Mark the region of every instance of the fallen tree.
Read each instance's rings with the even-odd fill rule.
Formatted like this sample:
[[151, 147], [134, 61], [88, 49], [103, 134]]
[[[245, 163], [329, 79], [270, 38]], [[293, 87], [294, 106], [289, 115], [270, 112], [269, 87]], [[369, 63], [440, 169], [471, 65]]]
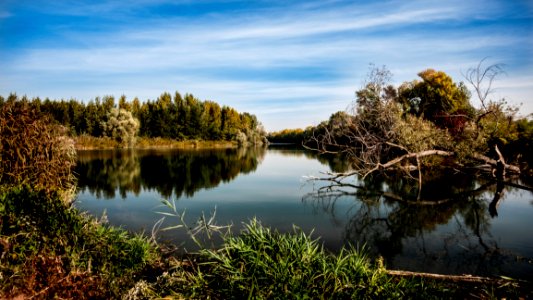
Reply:
[[[363, 178], [373, 173], [401, 170], [404, 175], [417, 180], [421, 190], [425, 171], [442, 168], [450, 168], [459, 170], [470, 169], [489, 174], [499, 181], [505, 181], [506, 177], [520, 174], [521, 170], [518, 166], [508, 163], [499, 148], [513, 138], [513, 117], [517, 110], [505, 108], [504, 102], [492, 102], [487, 100], [493, 80], [501, 71], [500, 66], [491, 66], [482, 70], [481, 65], [467, 72], [467, 81], [472, 84], [481, 104], [481, 108], [475, 109], [470, 102], [470, 93], [463, 83], [455, 84], [449, 76], [442, 72], [429, 69], [418, 74], [423, 81], [406, 82], [397, 88], [388, 84], [392, 74], [384, 68], [373, 68], [364, 87], [356, 92], [356, 101], [351, 110], [334, 114], [329, 120], [316, 127], [305, 147], [323, 153], [342, 154], [351, 166], [351, 171], [330, 175], [334, 178], [345, 177], [357, 175]], [[482, 87], [485, 80], [489, 80], [487, 88]]]

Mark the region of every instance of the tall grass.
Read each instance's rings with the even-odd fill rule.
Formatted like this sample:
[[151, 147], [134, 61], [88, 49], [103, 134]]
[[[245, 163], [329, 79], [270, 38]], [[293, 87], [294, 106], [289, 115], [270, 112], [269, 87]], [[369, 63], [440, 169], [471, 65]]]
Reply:
[[219, 293], [225, 293], [229, 295], [250, 295], [261, 298], [267, 298], [276, 295], [298, 298], [304, 296], [313, 298], [352, 294], [355, 289], [367, 285], [362, 279], [367, 278], [372, 274], [368, 258], [361, 252], [354, 249], [344, 251], [337, 256], [329, 255], [325, 252], [320, 243], [296, 228], [291, 235], [278, 233], [262, 226], [255, 219], [245, 226], [245, 232], [239, 236], [226, 238], [223, 249], [217, 250], [203, 250], [202, 255], [207, 259], [205, 264], [211, 271], [205, 277], [205, 283]]
[[238, 235], [225, 235], [223, 246], [218, 249], [202, 249], [196, 254], [173, 263], [173, 271], [160, 276], [156, 282], [151, 284], [141, 280], [129, 293], [128, 299], [160, 297], [206, 299], [315, 299], [388, 298], [411, 297], [438, 298], [444, 294], [436, 285], [427, 284], [422, 279], [396, 279], [387, 275], [381, 261], [372, 262], [362, 249], [352, 248], [346, 249], [335, 255], [327, 252], [318, 240], [295, 227], [292, 233], [283, 234], [261, 225], [257, 220], [253, 219], [245, 226], [245, 230]]
[[[125, 295], [124, 299], [143, 299], [154, 298], [177, 299], [429, 299], [485, 299], [506, 297], [517, 298], [528, 294], [528, 286], [518, 286], [516, 282], [477, 284], [469, 284], [465, 282], [442, 281], [421, 277], [400, 277], [391, 275], [386, 269], [381, 258], [374, 260], [368, 257], [364, 248], [345, 248], [335, 255], [326, 251], [319, 240], [295, 227], [291, 233], [280, 233], [262, 225], [255, 219], [244, 225], [244, 230], [237, 235], [232, 234], [226, 227], [215, 225], [215, 212], [208, 219], [203, 215], [192, 227], [184, 222], [184, 213], [177, 213], [175, 202], [163, 201], [164, 205], [170, 208], [170, 212], [159, 212], [163, 215], [180, 218], [181, 224], [173, 227], [187, 230], [196, 243], [200, 245], [201, 250], [170, 262], [171, 268], [153, 282], [141, 280]], [[206, 230], [223, 237], [223, 245], [215, 249], [206, 247], [204, 241], [197, 238], [200, 233], [205, 234]]]

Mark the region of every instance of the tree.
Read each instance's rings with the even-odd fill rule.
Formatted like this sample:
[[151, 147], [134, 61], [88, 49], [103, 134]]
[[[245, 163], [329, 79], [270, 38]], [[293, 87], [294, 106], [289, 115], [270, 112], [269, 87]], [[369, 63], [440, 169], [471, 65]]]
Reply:
[[239, 114], [235, 109], [225, 106], [222, 109], [221, 113], [222, 123], [221, 121], [222, 129], [222, 135], [225, 140], [231, 140], [235, 138], [239, 130], [240, 120]]
[[127, 100], [125, 95], [121, 95], [121, 97], [119, 99], [118, 108], [128, 110], [126, 111], [131, 111], [132, 109], [131, 105]]
[[102, 128], [105, 135], [110, 137], [114, 139], [122, 145], [130, 147], [134, 145], [136, 136], [139, 128], [139, 121], [132, 116], [131, 112], [127, 111], [123, 109], [112, 108], [107, 115], [107, 121], [101, 123]]
[[205, 101], [203, 104], [204, 107], [203, 112], [201, 119], [201, 126], [202, 130], [203, 138], [209, 140], [219, 140], [221, 136], [221, 131], [222, 119], [221, 110], [220, 106], [216, 103], [211, 101]]
[[[381, 68], [370, 72], [368, 81], [361, 90], [357, 91], [356, 107], [351, 114], [343, 112], [335, 113], [329, 120], [316, 128], [307, 146], [324, 153], [343, 154], [352, 166], [352, 171], [331, 175], [334, 180], [354, 175], [366, 176], [375, 172], [383, 172], [393, 170], [400, 170], [410, 177], [417, 178], [420, 192], [423, 179], [423, 172], [430, 169], [451, 167], [462, 168], [466, 166], [479, 167], [480, 162], [489, 165], [492, 172], [499, 169], [514, 173], [521, 173], [518, 167], [507, 164], [496, 146], [494, 153], [488, 151], [486, 136], [478, 134], [479, 128], [473, 117], [475, 113], [469, 101], [469, 94], [463, 84], [456, 84], [444, 72], [429, 70], [418, 73], [423, 80], [403, 84], [398, 91], [387, 83], [391, 77], [389, 72]], [[462, 118], [460, 122], [450, 122], [456, 118]], [[504, 176], [504, 172], [495, 174], [500, 178]], [[494, 160], [489, 156], [493, 154], [498, 154]]]
[[113, 136], [111, 131], [103, 132], [103, 124], [108, 122], [110, 111], [114, 109], [129, 111], [135, 119], [139, 119], [139, 134], [148, 137], [158, 137], [181, 140], [188, 139], [221, 140], [236, 140], [236, 136], [239, 131], [245, 134], [247, 142], [255, 143], [264, 140], [265, 133], [256, 116], [248, 113], [239, 113], [232, 108], [226, 107], [222, 109], [215, 101], [201, 101], [190, 94], [186, 94], [184, 98], [177, 91], [172, 98], [170, 93], [164, 92], [154, 101], [149, 100], [143, 103], [136, 97], [130, 103], [123, 94], [115, 105], [115, 99], [111, 96], [106, 96], [101, 99], [97, 97], [86, 105], [82, 102], [72, 99], [68, 101], [53, 101], [49, 99], [42, 101], [38, 98], [30, 100], [25, 96], [19, 100], [16, 95], [12, 95], [7, 99], [0, 97], [0, 106], [7, 101], [19, 101], [32, 107], [38, 113], [48, 114], [51, 120], [70, 129], [71, 133], [79, 135], [87, 134], [96, 137], [107, 135]]
[[432, 69], [428, 69], [417, 74], [423, 81], [415, 81], [402, 85], [399, 95], [399, 102], [406, 108], [408, 112], [424, 118], [431, 121], [439, 127], [449, 129], [453, 134], [461, 133], [467, 123], [473, 118], [474, 112], [473, 108], [469, 102], [470, 94], [466, 86], [462, 83], [457, 84], [453, 82], [452, 78], [442, 71], [436, 71]]

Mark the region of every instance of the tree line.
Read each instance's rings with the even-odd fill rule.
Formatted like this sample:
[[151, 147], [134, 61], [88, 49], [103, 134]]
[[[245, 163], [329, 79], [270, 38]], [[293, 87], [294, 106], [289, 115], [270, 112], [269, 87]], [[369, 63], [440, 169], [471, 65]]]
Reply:
[[[119, 124], [124, 112], [130, 113], [137, 123], [139, 136], [153, 138], [158, 137], [179, 140], [215, 140], [236, 141], [240, 143], [264, 143], [266, 134], [262, 125], [258, 120], [256, 116], [246, 112], [240, 113], [233, 108], [226, 106], [221, 107], [218, 103], [211, 101], [202, 101], [189, 94], [182, 95], [178, 92], [172, 94], [165, 92], [156, 99], [142, 102], [136, 98], [129, 102], [124, 94], [117, 100], [112, 96], [98, 97], [86, 103], [75, 99], [65, 100], [42, 100], [38, 97], [30, 99], [25, 96], [21, 97], [11, 93], [7, 98], [0, 96], [0, 106], [10, 103], [19, 103], [29, 105], [36, 113], [49, 115], [57, 123], [67, 127], [74, 136], [87, 135], [98, 137], [111, 135], [113, 124], [109, 123], [110, 119], [114, 119], [114, 123]], [[136, 125], [134, 121], [126, 124]]]

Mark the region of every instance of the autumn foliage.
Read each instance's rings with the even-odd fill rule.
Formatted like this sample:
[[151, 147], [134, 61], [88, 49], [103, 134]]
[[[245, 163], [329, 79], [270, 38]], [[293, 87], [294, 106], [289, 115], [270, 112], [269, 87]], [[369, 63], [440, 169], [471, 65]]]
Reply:
[[8, 101], [0, 106], [0, 182], [2, 189], [22, 185], [28, 185], [38, 190], [42, 189], [50, 192], [55, 190], [64, 191], [71, 191], [74, 187], [74, 179], [71, 170], [75, 163], [75, 153], [73, 141], [66, 134], [68, 133], [65, 127], [53, 124], [47, 116], [42, 116], [33, 109], [26, 102]]

